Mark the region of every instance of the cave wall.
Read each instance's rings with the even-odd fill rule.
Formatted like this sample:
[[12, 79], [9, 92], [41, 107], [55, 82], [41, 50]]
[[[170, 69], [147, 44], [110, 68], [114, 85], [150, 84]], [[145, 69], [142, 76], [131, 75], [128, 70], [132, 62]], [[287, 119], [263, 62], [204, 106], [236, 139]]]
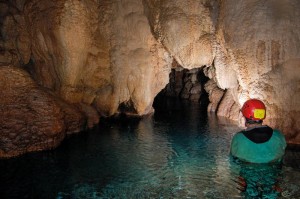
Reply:
[[[131, 102], [133, 114], [143, 115], [152, 111], [152, 103], [155, 96], [165, 85], [168, 81], [168, 76], [171, 67], [172, 59], [160, 43], [153, 37], [146, 17], [143, 13], [144, 9], [142, 1], [131, 0], [123, 1], [100, 1], [88, 0], [84, 1], [74, 0], [49, 1], [32, 0], [22, 4], [18, 2], [20, 15], [23, 21], [17, 22], [9, 21], [10, 26], [21, 26], [26, 28], [16, 28], [18, 33], [17, 38], [22, 35], [26, 47], [18, 48], [18, 44], [12, 47], [3, 46], [5, 50], [14, 49], [20, 54], [20, 58], [25, 57], [22, 61], [23, 65], [28, 63], [31, 58], [31, 66], [27, 66], [34, 79], [42, 86], [51, 89], [68, 102], [73, 103], [82, 102], [86, 104], [95, 106], [101, 115], [109, 116], [118, 112], [119, 103]], [[9, 31], [4, 31], [5, 36], [10, 35], [10, 28], [4, 25]], [[8, 21], [10, 16], [5, 16], [3, 21]], [[16, 38], [4, 38], [5, 42]], [[14, 13], [9, 13], [13, 18], [15, 17]]]
[[[51, 6], [48, 1], [31, 1], [26, 8], [29, 23], [37, 24], [30, 29], [32, 37], [34, 48], [33, 57], [35, 61], [35, 73], [42, 84], [57, 91], [64, 99], [72, 103], [82, 102], [94, 106], [102, 115], [109, 116], [118, 112], [119, 104], [125, 103], [131, 106], [132, 114], [142, 115], [151, 112], [153, 99], [158, 92], [168, 81], [168, 74], [170, 69], [171, 59], [161, 44], [156, 41], [152, 35], [146, 18], [143, 14], [143, 6], [141, 1], [103, 1], [99, 2], [91, 0], [81, 1], [67, 0]], [[45, 78], [48, 74], [53, 74], [49, 81]], [[47, 23], [49, 17], [56, 19], [51, 21], [52, 23]], [[36, 23], [36, 18], [41, 19], [41, 24]], [[34, 12], [38, 16], [31, 16]], [[42, 38], [37, 41], [33, 38]], [[45, 11], [50, 13], [45, 15]]]
[[[124, 112], [133, 115], [144, 115], [153, 112], [152, 104], [154, 98], [165, 86], [169, 81], [169, 76], [174, 60], [185, 69], [204, 68], [205, 74], [211, 79], [205, 87], [210, 99], [209, 111], [215, 111], [218, 115], [228, 117], [234, 120], [239, 120], [238, 112], [243, 102], [249, 98], [258, 98], [264, 101], [268, 109], [266, 123], [283, 131], [290, 142], [300, 143], [300, 125], [297, 121], [300, 115], [300, 83], [300, 52], [299, 29], [300, 2], [293, 0], [280, 1], [248, 0], [243, 1], [225, 0], [166, 0], [162, 1], [152, 0], [58, 0], [54, 1], [40, 0], [9, 0], [0, 2], [0, 67], [8, 68], [15, 67], [31, 75], [25, 76], [34, 81], [41, 91], [52, 94], [47, 97], [60, 102], [56, 104], [62, 110], [74, 109], [78, 117], [73, 117], [75, 121], [86, 120], [90, 127], [97, 122], [99, 116], [110, 116]], [[14, 85], [2, 91], [2, 96], [7, 99]], [[1, 118], [3, 130], [4, 121], [11, 120], [8, 114]], [[69, 123], [62, 119], [62, 129], [68, 129]], [[8, 111], [7, 104], [1, 103], [1, 111]], [[78, 122], [77, 130], [84, 128], [84, 122]], [[11, 132], [16, 130], [15, 126], [7, 127]], [[73, 108], [65, 109], [63, 104], [68, 104]], [[0, 78], [2, 86], [7, 78]], [[7, 69], [3, 69], [1, 75], [7, 74]], [[61, 134], [66, 134], [67, 130], [61, 130]], [[41, 110], [40, 114], [49, 114]], [[18, 130], [21, 137], [23, 131]], [[62, 116], [69, 111], [63, 111]]]
[[[249, 98], [257, 98], [262, 100], [266, 103], [267, 109], [267, 114], [266, 123], [273, 127], [278, 128], [284, 131], [288, 139], [294, 139], [299, 141], [299, 133], [300, 127], [297, 121], [300, 115], [300, 103], [299, 99], [300, 95], [300, 44], [299, 40], [300, 36], [300, 26], [299, 22], [300, 8], [300, 2], [292, 0], [282, 1], [256, 1], [252, 0], [242, 1], [227, 0], [221, 2], [219, 21], [216, 33], [218, 40], [218, 44], [215, 62], [215, 70], [217, 82], [220, 87], [230, 89], [236, 102], [241, 105]], [[234, 84], [237, 79], [238, 85]]]
[[215, 54], [214, 46], [215, 40], [216, 15], [218, 6], [216, 0], [199, 0], [195, 1], [191, 0], [181, 1], [166, 0], [162, 1], [148, 0], [144, 0], [145, 8], [145, 13], [149, 21], [153, 33], [155, 37], [168, 51], [176, 60], [178, 64], [185, 68], [190, 69], [212, 64]]

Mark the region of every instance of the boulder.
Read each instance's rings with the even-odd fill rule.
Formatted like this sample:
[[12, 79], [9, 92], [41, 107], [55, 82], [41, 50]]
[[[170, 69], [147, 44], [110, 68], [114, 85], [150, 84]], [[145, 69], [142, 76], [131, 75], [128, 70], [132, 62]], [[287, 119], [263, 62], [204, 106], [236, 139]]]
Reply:
[[2, 66], [0, 69], [0, 110], [1, 114], [0, 121], [0, 157], [10, 157], [33, 151], [46, 150], [57, 147], [65, 137], [67, 133], [70, 133], [82, 131], [86, 126], [86, 117], [76, 106], [68, 104], [54, 95], [47, 89], [41, 87], [36, 84], [27, 72], [19, 68], [11, 66]]

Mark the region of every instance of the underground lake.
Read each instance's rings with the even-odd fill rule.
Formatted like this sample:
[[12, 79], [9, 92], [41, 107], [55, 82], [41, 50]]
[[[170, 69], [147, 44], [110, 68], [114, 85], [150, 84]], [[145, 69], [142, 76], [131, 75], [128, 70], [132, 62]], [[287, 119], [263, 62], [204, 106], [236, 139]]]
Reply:
[[[232, 137], [240, 128], [234, 123], [227, 119], [208, 114], [200, 104], [188, 101], [170, 100], [166, 99], [155, 105], [155, 114], [142, 118], [125, 118], [101, 120], [100, 124], [91, 130], [68, 137], [57, 149], [50, 151], [36, 152], [9, 159], [0, 159], [0, 198], [54, 198], [58, 199], [71, 198], [100, 198], [104, 199], [117, 198], [212, 198], [300, 198], [299, 180], [300, 176], [299, 160], [300, 152], [295, 149], [288, 149], [282, 166], [278, 165], [263, 165], [245, 164], [233, 161], [229, 155], [230, 142]], [[247, 181], [247, 188], [242, 186]]]

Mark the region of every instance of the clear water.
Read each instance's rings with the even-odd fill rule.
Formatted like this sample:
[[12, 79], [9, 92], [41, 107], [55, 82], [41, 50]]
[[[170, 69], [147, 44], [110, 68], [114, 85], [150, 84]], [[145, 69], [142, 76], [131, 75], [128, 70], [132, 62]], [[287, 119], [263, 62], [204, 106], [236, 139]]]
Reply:
[[[53, 151], [33, 153], [7, 160], [0, 160], [0, 198], [39, 198], [43, 199], [52, 198], [60, 199], [69, 198], [100, 198], [104, 199], [117, 198], [127, 199], [142, 198], [204, 198], [300, 198], [299, 182], [300, 178], [300, 168], [291, 161], [286, 161], [282, 168], [275, 165], [258, 165], [244, 164], [233, 162], [229, 156], [230, 141], [233, 135], [239, 128], [228, 120], [208, 115], [196, 103], [173, 101], [165, 101], [159, 106], [154, 116], [141, 119], [126, 119], [111, 121], [102, 121], [98, 127], [90, 131], [69, 137], [60, 147]], [[241, 191], [245, 180], [247, 184], [247, 191]], [[300, 154], [293, 152], [294, 156]]]

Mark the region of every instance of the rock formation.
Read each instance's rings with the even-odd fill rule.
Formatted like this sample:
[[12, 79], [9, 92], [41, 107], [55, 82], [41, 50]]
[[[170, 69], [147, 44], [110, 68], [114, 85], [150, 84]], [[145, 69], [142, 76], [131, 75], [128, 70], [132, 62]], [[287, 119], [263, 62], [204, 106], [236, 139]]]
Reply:
[[[207, 76], [211, 79], [206, 86], [211, 102], [208, 111], [215, 111], [219, 115], [238, 120], [238, 110], [247, 98], [259, 98], [265, 102], [268, 110], [266, 123], [283, 131], [290, 142], [300, 143], [300, 125], [297, 121], [300, 115], [300, 66], [300, 31], [299, 26], [300, 2], [293, 0], [280, 1], [248, 0], [243, 1], [227, 0], [166, 0], [162, 1], [150, 0], [125, 0], [121, 1], [111, 0], [58, 0], [54, 1], [40, 0], [0, 1], [0, 59], [2, 96], [1, 109], [6, 111], [0, 119], [1, 129], [6, 129], [5, 134], [1, 134], [0, 142], [8, 144], [16, 127], [10, 126], [17, 122], [10, 113], [12, 105], [26, 107], [24, 111], [27, 115], [19, 121], [28, 124], [23, 132], [29, 139], [27, 131], [38, 132], [37, 128], [44, 128], [24, 120], [31, 117], [36, 118], [31, 112], [37, 102], [30, 100], [35, 93], [45, 103], [52, 108], [46, 112], [43, 107], [36, 108], [42, 125], [42, 118], [52, 117], [56, 127], [44, 137], [32, 138], [32, 146], [20, 148], [23, 152], [42, 149], [42, 138], [46, 144], [54, 140], [47, 148], [55, 147], [67, 133], [79, 130], [87, 123], [91, 128], [99, 120], [98, 115], [110, 116], [122, 113], [141, 116], [152, 112], [153, 98], [168, 84], [172, 63], [176, 62], [185, 69], [198, 69], [203, 68]], [[6, 79], [3, 74], [13, 73], [9, 79], [25, 78], [27, 83], [10, 83], [11, 87], [5, 88]], [[12, 92], [12, 88], [21, 92], [13, 94], [15, 101], [7, 101]], [[191, 92], [199, 92], [196, 88]]]
[[8, 157], [22, 154], [27, 152], [40, 150], [51, 149], [57, 146], [64, 138], [68, 134], [81, 131], [81, 130], [85, 129], [85, 115], [80, 109], [73, 105], [67, 103], [56, 97], [48, 90], [37, 85], [32, 79], [29, 74], [20, 68], [9, 66], [0, 66], [0, 95], [5, 97], [0, 97], [0, 110], [1, 114], [0, 125], [1, 129], [0, 144], [0, 157]]
[[232, 89], [234, 99], [240, 105], [249, 98], [258, 98], [264, 101], [267, 107], [267, 117], [266, 122], [273, 127], [283, 130], [287, 138], [291, 141], [300, 142], [299, 135], [300, 126], [296, 119], [300, 117], [300, 103], [299, 99], [300, 95], [300, 50], [299, 52], [300, 44], [298, 40], [300, 33], [299, 25], [300, 6], [300, 2], [291, 0], [283, 1], [251, 1], [253, 0], [241, 1], [227, 0], [221, 2], [219, 20], [216, 34], [218, 42], [218, 46], [216, 50], [215, 66], [216, 70], [216, 77], [219, 87], [225, 89]]
[[185, 69], [181, 68], [176, 68], [171, 70], [169, 82], [165, 88], [160, 92], [161, 95], [169, 97], [173, 97], [190, 100], [191, 101], [199, 102], [203, 92], [203, 82], [202, 84], [201, 79], [202, 77], [205, 81], [207, 79], [202, 72], [203, 70], [199, 68], [197, 68], [190, 70]]
[[[30, 1], [24, 8], [27, 17], [28, 23], [33, 24], [29, 30], [31, 37], [34, 63], [33, 72], [37, 80], [41, 85], [53, 89], [66, 100], [72, 103], [83, 102], [95, 106], [102, 116], [110, 116], [119, 112], [119, 104], [127, 105], [132, 114], [143, 115], [152, 111], [152, 103], [155, 96], [165, 85], [168, 81], [168, 77], [172, 60], [161, 44], [156, 41], [152, 35], [147, 19], [143, 12], [143, 5], [141, 1], [102, 1], [98, 3], [92, 0], [82, 1], [72, 0], [54, 2], [45, 1]], [[50, 23], [47, 21], [51, 18]]]

